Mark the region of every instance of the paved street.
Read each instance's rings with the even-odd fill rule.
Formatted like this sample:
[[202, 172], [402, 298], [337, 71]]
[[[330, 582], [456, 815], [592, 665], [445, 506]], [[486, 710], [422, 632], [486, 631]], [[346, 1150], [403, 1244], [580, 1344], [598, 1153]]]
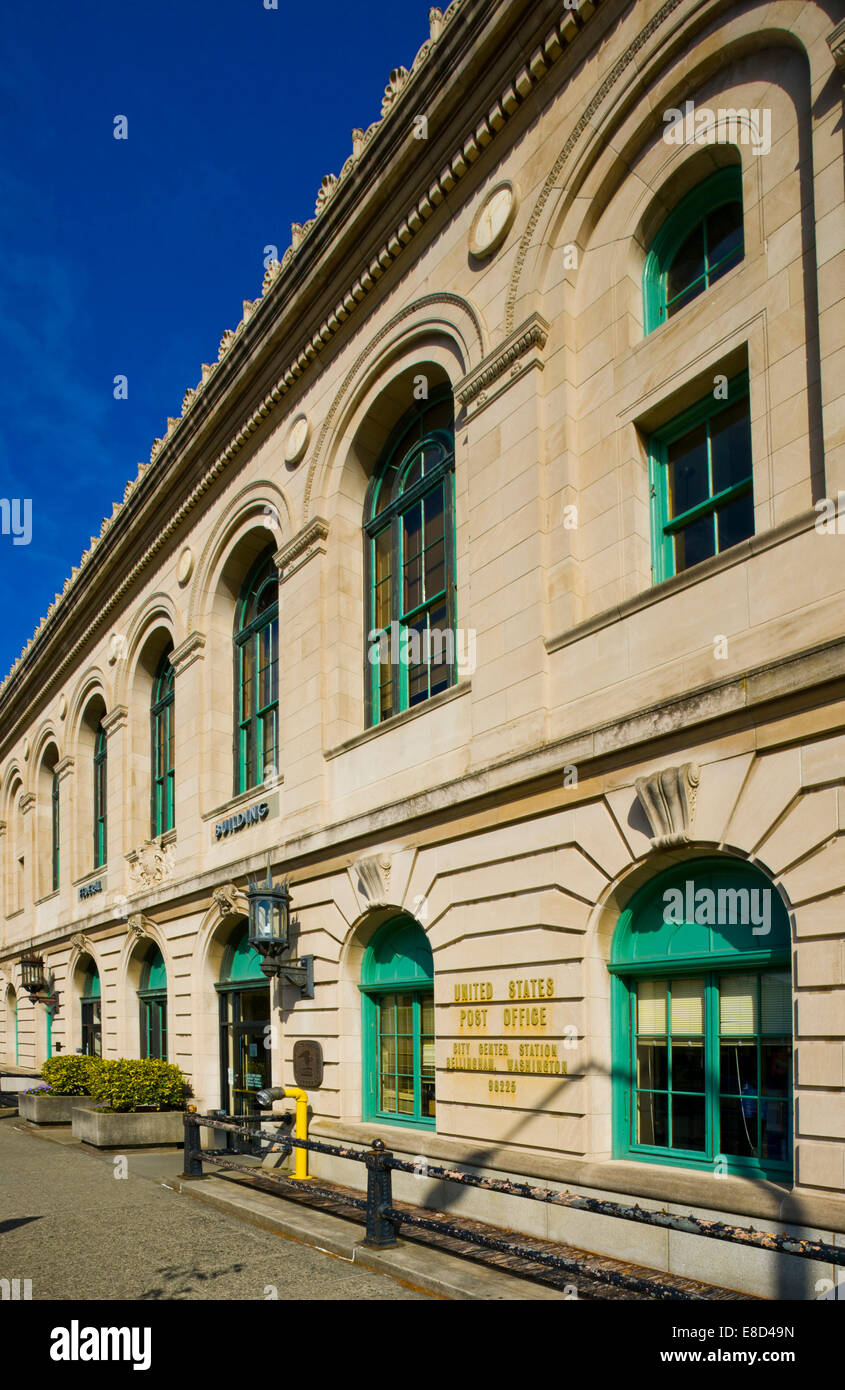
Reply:
[[348, 1263], [197, 1204], [137, 1175], [117, 1180], [112, 1161], [21, 1132], [13, 1118], [0, 1120], [0, 1278], [31, 1279], [33, 1300], [264, 1300], [273, 1285], [280, 1300], [423, 1300], [427, 1298], [388, 1277], [354, 1268]]

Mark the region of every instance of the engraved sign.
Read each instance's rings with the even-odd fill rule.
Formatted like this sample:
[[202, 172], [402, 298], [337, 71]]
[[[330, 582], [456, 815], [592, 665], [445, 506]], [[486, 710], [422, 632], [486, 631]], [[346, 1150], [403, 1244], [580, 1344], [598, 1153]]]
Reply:
[[318, 1089], [322, 1085], [323, 1075], [323, 1052], [319, 1042], [311, 1040], [299, 1040], [293, 1046], [293, 1068], [295, 1085], [306, 1090]]

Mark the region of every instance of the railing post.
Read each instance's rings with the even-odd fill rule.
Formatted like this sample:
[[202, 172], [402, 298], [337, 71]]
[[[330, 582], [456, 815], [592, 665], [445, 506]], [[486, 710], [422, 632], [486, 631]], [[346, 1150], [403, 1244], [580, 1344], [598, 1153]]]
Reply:
[[181, 1179], [188, 1180], [204, 1178], [201, 1154], [201, 1145], [200, 1128], [191, 1112], [186, 1111], [183, 1116], [184, 1128], [184, 1155], [183, 1162], [184, 1170], [180, 1175]]
[[386, 1150], [383, 1141], [377, 1139], [372, 1142], [371, 1150], [365, 1157], [368, 1178], [366, 1218], [366, 1237], [364, 1244], [369, 1247], [386, 1248], [396, 1245], [396, 1226], [393, 1221], [383, 1215], [384, 1210], [392, 1207], [392, 1191], [391, 1170], [384, 1161], [393, 1157], [392, 1152]]

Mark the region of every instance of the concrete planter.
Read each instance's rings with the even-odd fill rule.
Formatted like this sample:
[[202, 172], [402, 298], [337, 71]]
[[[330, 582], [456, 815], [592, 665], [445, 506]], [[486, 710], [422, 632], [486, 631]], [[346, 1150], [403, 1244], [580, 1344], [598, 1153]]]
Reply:
[[35, 1124], [68, 1124], [72, 1122], [73, 1110], [89, 1108], [96, 1104], [91, 1096], [60, 1096], [44, 1094], [27, 1095], [21, 1093], [18, 1098], [18, 1109], [21, 1117]]
[[155, 1146], [183, 1143], [184, 1135], [183, 1111], [126, 1112], [116, 1113], [75, 1107], [72, 1117], [72, 1133], [75, 1138], [97, 1147], [122, 1149], [134, 1147]]

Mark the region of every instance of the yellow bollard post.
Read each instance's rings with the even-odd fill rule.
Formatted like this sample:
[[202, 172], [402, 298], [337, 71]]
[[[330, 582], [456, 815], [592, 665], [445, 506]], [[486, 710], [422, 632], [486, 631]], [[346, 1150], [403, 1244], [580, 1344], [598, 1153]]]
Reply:
[[[283, 1097], [295, 1099], [296, 1103], [295, 1132], [296, 1138], [307, 1140], [307, 1113], [308, 1099], [307, 1092], [299, 1088], [291, 1088], [285, 1087]], [[295, 1170], [291, 1180], [300, 1181], [313, 1180], [308, 1172], [308, 1150], [296, 1146], [295, 1155]]]

